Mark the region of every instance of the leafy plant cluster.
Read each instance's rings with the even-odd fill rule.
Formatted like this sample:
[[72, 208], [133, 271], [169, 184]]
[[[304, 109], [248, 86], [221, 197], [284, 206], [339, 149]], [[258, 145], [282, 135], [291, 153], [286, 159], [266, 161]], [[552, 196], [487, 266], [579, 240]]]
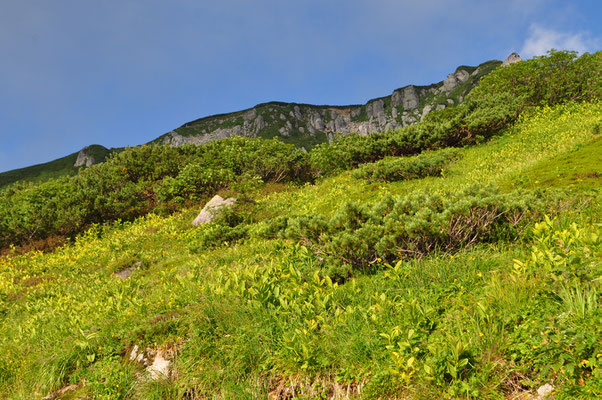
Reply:
[[259, 233], [264, 237], [281, 237], [301, 243], [312, 249], [337, 278], [346, 278], [353, 270], [366, 271], [375, 263], [384, 260], [388, 262], [401, 258], [420, 258], [437, 251], [446, 251], [462, 248], [478, 242], [512, 240], [522, 231], [533, 213], [537, 214], [543, 209], [544, 199], [536, 194], [519, 193], [501, 194], [490, 188], [473, 187], [465, 191], [448, 195], [420, 194], [396, 200], [390, 197], [374, 205], [362, 206], [349, 202], [330, 219], [320, 215], [278, 218], [267, 224]]
[[[581, 158], [595, 167], [598, 156], [591, 131], [601, 116], [600, 102], [540, 108], [525, 115], [498, 140], [464, 150], [447, 177], [390, 184], [367, 185], [345, 174], [298, 188], [270, 185], [282, 189], [226, 212], [214, 224], [248, 230], [243, 241], [221, 233], [211, 236], [212, 224], [191, 228], [192, 209], [166, 217], [151, 213], [145, 217], [92, 227], [76, 237], [73, 244], [44, 253], [36, 252], [0, 258], [0, 397], [9, 399], [42, 398], [74, 385], [64, 398], [158, 399], [241, 398], [387, 398], [500, 399], [532, 396], [544, 383], [552, 383], [556, 399], [599, 398], [602, 394], [600, 331], [601, 236], [599, 191], [593, 177], [572, 188], [562, 186], [563, 200], [554, 221], [540, 217], [539, 195], [527, 192], [502, 195], [490, 190], [493, 205], [525, 202], [530, 207], [515, 228], [501, 215], [500, 224], [463, 249], [382, 258], [348, 275], [339, 254], [319, 252], [343, 232], [362, 239], [355, 225], [370, 227], [370, 220], [348, 218], [349, 227], [324, 232], [315, 242], [295, 243], [284, 235], [295, 215], [341, 214], [346, 222], [343, 204], [352, 198], [363, 215], [388, 221], [387, 230], [416, 221], [414, 232], [435, 235], [438, 221], [445, 221], [445, 211], [433, 200], [435, 210], [422, 206], [421, 198], [438, 197], [449, 210], [462, 196], [479, 202], [478, 190], [462, 192], [473, 183], [508, 182], [507, 188], [535, 186], [543, 162], [558, 179], [592, 170], [572, 161]], [[169, 380], [149, 381], [145, 364], [129, 359], [135, 345], [141, 349], [163, 351], [171, 362]], [[396, 196], [393, 205], [414, 199], [409, 215], [400, 211], [394, 219], [389, 208], [379, 215], [375, 206], [359, 205], [381, 201], [388, 193]], [[566, 157], [572, 169], [566, 172], [555, 167], [558, 157]], [[286, 215], [272, 223], [259, 222], [268, 216]], [[522, 231], [527, 241], [506, 241]], [[132, 274], [124, 280], [114, 274], [126, 269]], [[214, 248], [219, 240], [237, 245]], [[532, 220], [543, 221], [524, 231]], [[487, 200], [475, 209], [488, 209]], [[334, 218], [323, 217], [329, 227]], [[515, 176], [528, 178], [520, 184]]]
[[73, 236], [93, 224], [121, 219], [130, 220], [154, 210], [171, 210], [186, 202], [214, 194], [218, 190], [226, 188], [244, 188], [253, 182], [275, 182], [308, 180], [308, 173], [305, 153], [277, 140], [259, 140], [241, 137], [235, 137], [198, 146], [169, 147], [149, 145], [132, 148], [114, 154], [104, 163], [87, 168], [74, 177], [66, 177], [38, 184], [24, 183], [13, 185], [0, 192], [0, 247], [7, 247], [11, 244], [43, 239], [51, 235]]
[[452, 148], [448, 148], [433, 152], [426, 152], [416, 156], [396, 158], [386, 158], [374, 163], [364, 164], [352, 172], [352, 176], [358, 179], [365, 179], [372, 182], [379, 181], [398, 181], [422, 178], [428, 176], [440, 176], [445, 166], [459, 158], [459, 153], [457, 149]]

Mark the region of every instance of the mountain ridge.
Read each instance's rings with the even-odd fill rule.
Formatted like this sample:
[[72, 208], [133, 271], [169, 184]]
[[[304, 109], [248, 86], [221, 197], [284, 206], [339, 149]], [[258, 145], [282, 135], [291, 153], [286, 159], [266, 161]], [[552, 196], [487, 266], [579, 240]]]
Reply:
[[336, 133], [346, 134], [354, 132], [363, 135], [400, 128], [420, 121], [433, 110], [460, 104], [468, 92], [479, 83], [479, 79], [503, 63], [494, 59], [475, 66], [460, 66], [444, 80], [428, 85], [407, 85], [396, 89], [389, 95], [370, 99], [364, 104], [336, 105], [319, 105], [303, 103], [275, 101], [257, 104], [253, 107], [229, 113], [211, 115], [188, 122], [150, 142], [176, 146], [187, 143], [200, 144], [234, 135], [267, 138], [278, 137], [285, 142], [294, 144], [307, 149], [326, 141], [331, 141]]
[[[476, 66], [460, 65], [444, 80], [428, 85], [408, 85], [394, 89], [390, 95], [369, 99], [365, 104], [327, 105], [276, 101], [264, 102], [243, 110], [206, 116], [188, 122], [146, 143], [176, 146], [189, 143], [201, 144], [235, 135], [270, 139], [277, 137], [284, 142], [308, 150], [321, 143], [332, 141], [337, 134], [358, 133], [362, 135], [397, 129], [421, 121], [430, 111], [460, 104], [466, 95], [477, 85], [481, 78], [501, 65], [503, 61], [491, 60]], [[86, 167], [104, 161], [109, 154], [120, 149], [91, 144], [76, 152], [54, 160], [0, 173], [0, 188], [18, 181], [38, 181], [76, 174], [79, 168]], [[520, 57], [514, 53], [505, 60], [520, 61]], [[91, 157], [85, 154], [88, 148], [93, 149], [96, 155]]]

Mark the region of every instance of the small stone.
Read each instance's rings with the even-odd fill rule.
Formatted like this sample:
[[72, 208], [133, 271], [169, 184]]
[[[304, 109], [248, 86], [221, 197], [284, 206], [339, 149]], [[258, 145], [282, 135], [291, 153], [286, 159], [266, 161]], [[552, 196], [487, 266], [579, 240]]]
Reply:
[[124, 280], [130, 277], [132, 273], [137, 269], [135, 268], [137, 267], [133, 266], [124, 269], [118, 272], [112, 274], [112, 275], [117, 277], [122, 280]]
[[131, 362], [132, 361], [136, 360], [138, 356], [138, 349], [139, 349], [138, 345], [135, 345], [133, 348], [129, 358], [130, 358]]
[[550, 394], [554, 391], [554, 387], [551, 384], [547, 383], [537, 389], [538, 399], [542, 400], [547, 398], [549, 394]]
[[152, 380], [167, 379], [169, 376], [169, 366], [171, 362], [163, 357], [162, 352], [157, 352], [152, 364], [147, 369]]

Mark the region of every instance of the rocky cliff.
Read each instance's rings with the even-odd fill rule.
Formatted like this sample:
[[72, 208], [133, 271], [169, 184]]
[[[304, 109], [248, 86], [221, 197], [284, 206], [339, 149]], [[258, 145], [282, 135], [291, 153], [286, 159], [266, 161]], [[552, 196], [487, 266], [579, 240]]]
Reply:
[[371, 100], [362, 105], [336, 106], [321, 106], [305, 104], [274, 102], [261, 104], [249, 109], [233, 113], [211, 116], [190, 122], [158, 138], [153, 142], [177, 146], [187, 143], [200, 144], [234, 135], [269, 138], [278, 137], [285, 142], [292, 143], [308, 149], [319, 143], [331, 140], [337, 134], [357, 133], [361, 135], [366, 135], [375, 132], [395, 129], [421, 121], [429, 112], [459, 104], [482, 77], [500, 65], [501, 61], [489, 61], [476, 67], [460, 66], [443, 81], [427, 86], [410, 85], [394, 90], [391, 95]]
[[91, 154], [90, 148], [87, 146], [80, 150], [77, 156], [77, 158], [74, 164], [74, 167], [79, 167], [84, 166], [88, 167], [94, 164], [95, 164], [96, 161], [93, 154]]

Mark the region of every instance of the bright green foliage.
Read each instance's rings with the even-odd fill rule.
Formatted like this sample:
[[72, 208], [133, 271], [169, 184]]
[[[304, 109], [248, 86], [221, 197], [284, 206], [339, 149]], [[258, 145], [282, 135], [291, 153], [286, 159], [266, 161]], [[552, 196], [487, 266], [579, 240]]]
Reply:
[[[332, 278], [345, 279], [352, 270], [369, 270], [370, 266], [378, 261], [422, 257], [435, 252], [457, 249], [479, 242], [510, 240], [516, 238], [532, 215], [542, 210], [542, 199], [535, 195], [527, 193], [500, 194], [490, 189], [473, 188], [464, 192], [442, 195], [430, 195], [422, 194], [397, 200], [390, 198], [371, 206], [359, 206], [349, 202], [328, 221], [320, 216], [303, 216], [289, 219], [283, 228], [281, 220], [276, 220], [275, 224], [282, 227], [282, 236], [310, 247], [333, 271]], [[275, 231], [270, 226], [266, 231]]]
[[230, 169], [208, 169], [199, 164], [189, 164], [174, 178], [170, 176], [166, 177], [157, 189], [157, 192], [161, 200], [169, 200], [175, 198], [182, 200], [187, 199], [197, 200], [205, 196], [209, 196], [219, 190], [228, 187], [236, 178]]
[[459, 152], [457, 149], [449, 148], [433, 152], [428, 152], [416, 156], [405, 158], [386, 158], [377, 162], [363, 165], [351, 173], [357, 179], [365, 179], [371, 181], [399, 181], [422, 178], [428, 176], [440, 176], [445, 166], [459, 158]]
[[590, 101], [602, 98], [602, 51], [592, 54], [586, 53], [577, 58], [577, 53], [570, 51], [558, 51], [550, 50], [546, 56], [535, 57], [527, 61], [511, 64], [503, 68], [499, 68], [493, 73], [486, 76], [481, 80], [479, 87], [472, 91], [467, 99], [478, 101], [489, 98], [499, 93], [505, 93], [512, 97], [521, 99], [522, 107], [530, 106], [551, 105], [572, 101]]
[[[492, 141], [460, 150], [461, 158], [444, 169], [442, 176], [431, 176], [405, 181], [368, 183], [351, 177], [349, 173], [300, 186], [269, 184], [260, 191], [247, 192], [248, 199], [209, 225], [191, 227], [199, 206], [164, 217], [151, 214], [131, 222], [95, 225], [69, 244], [47, 253], [11, 254], [0, 258], [0, 397], [12, 400], [44, 397], [71, 384], [80, 385], [62, 398], [155, 399], [239, 399], [295, 396], [299, 398], [387, 398], [500, 399], [531, 395], [544, 383], [553, 383], [556, 399], [595, 398], [602, 396], [600, 333], [600, 196], [596, 185], [533, 191], [515, 191], [512, 184], [525, 177], [520, 186], [530, 187], [541, 164], [562, 162], [571, 166], [571, 175], [589, 171], [597, 156], [592, 129], [600, 119], [600, 104], [569, 104], [530, 111]], [[133, 347], [169, 351], [173, 374], [168, 381], [148, 381], [145, 365], [129, 359]], [[116, 180], [94, 176], [102, 184], [104, 197], [130, 179], [115, 166]], [[182, 170], [199, 154], [195, 146], [172, 150], [185, 158]], [[34, 204], [12, 198], [9, 204], [0, 201], [1, 216], [16, 204], [25, 211]], [[466, 189], [476, 184], [504, 182], [504, 191]], [[66, 179], [46, 187], [49, 195], [62, 192]], [[36, 202], [36, 185], [16, 190]], [[305, 246], [287, 238], [266, 239], [288, 232], [306, 241]], [[411, 242], [421, 253], [396, 254], [393, 248], [406, 249]], [[551, 208], [557, 218], [548, 220], [534, 211]], [[375, 250], [363, 244], [387, 239], [392, 242]], [[131, 276], [124, 280], [112, 274], [131, 269]], [[345, 264], [341, 258], [357, 257], [356, 264]], [[140, 176], [134, 187], [151, 183]], [[358, 255], [347, 246], [357, 240]], [[454, 231], [460, 235], [457, 243], [449, 239]], [[578, 163], [570, 154], [589, 159]], [[462, 239], [463, 232], [477, 235]]]
[[92, 224], [118, 220], [130, 220], [154, 210], [169, 208], [172, 201], [179, 202], [197, 200], [211, 195], [223, 188], [238, 188], [246, 191], [247, 181], [273, 182], [309, 180], [309, 173], [305, 153], [279, 141], [235, 137], [199, 146], [185, 146], [174, 148], [163, 146], [147, 145], [129, 149], [112, 155], [106, 162], [86, 169], [76, 176], [49, 181], [38, 185], [18, 184], [0, 191], [0, 209], [5, 208], [6, 212], [0, 213], [0, 247], [46, 238], [51, 235], [73, 236]]

